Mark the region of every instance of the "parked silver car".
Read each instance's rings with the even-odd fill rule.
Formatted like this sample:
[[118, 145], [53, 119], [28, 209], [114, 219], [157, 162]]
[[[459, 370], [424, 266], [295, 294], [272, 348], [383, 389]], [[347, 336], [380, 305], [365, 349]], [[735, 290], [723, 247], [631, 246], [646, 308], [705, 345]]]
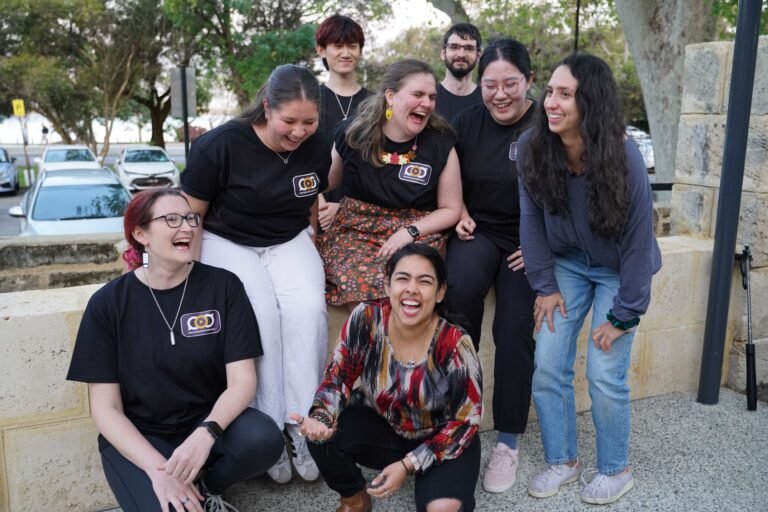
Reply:
[[73, 169], [98, 169], [102, 168], [101, 159], [96, 157], [89, 147], [82, 145], [57, 145], [48, 146], [43, 153], [41, 158], [34, 158], [40, 173], [50, 170]]
[[0, 193], [9, 193], [12, 195], [16, 194], [19, 189], [18, 172], [15, 165], [16, 157], [10, 157], [6, 149], [0, 148]]
[[130, 193], [108, 169], [74, 169], [47, 171], [40, 174], [32, 187], [24, 196], [21, 205], [9, 209], [10, 216], [21, 218], [21, 236], [40, 235], [67, 235], [122, 232], [123, 228], [123, 212], [131, 198]]
[[121, 153], [114, 166], [119, 179], [124, 186], [132, 191], [140, 190], [157, 187], [180, 187], [180, 173], [174, 162], [162, 148], [145, 145], [126, 147]]

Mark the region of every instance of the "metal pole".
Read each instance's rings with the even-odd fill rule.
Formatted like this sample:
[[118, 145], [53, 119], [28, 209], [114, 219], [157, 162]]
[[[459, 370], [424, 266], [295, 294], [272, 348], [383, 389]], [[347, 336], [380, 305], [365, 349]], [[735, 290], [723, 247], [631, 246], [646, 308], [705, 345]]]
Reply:
[[580, 0], [577, 0], [576, 12], [575, 25], [575, 30], [574, 49], [574, 53], [578, 52], [579, 34], [579, 29], [580, 7]]
[[185, 158], [185, 162], [188, 158], [189, 152], [189, 140], [188, 107], [186, 73], [187, 67], [180, 67], [181, 73], [182, 110], [182, 114], [184, 126], [184, 136]]
[[734, 50], [721, 179], [714, 243], [713, 257], [700, 377], [697, 401], [704, 404], [716, 404], [718, 400], [733, 269], [749, 122], [761, 13], [761, 0], [740, 0], [739, 5]]

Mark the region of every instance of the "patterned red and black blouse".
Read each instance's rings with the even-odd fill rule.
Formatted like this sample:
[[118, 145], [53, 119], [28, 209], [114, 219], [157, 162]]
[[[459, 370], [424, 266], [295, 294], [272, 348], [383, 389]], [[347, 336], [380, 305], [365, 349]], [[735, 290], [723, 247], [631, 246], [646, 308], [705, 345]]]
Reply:
[[[458, 457], [477, 433], [482, 413], [482, 372], [480, 363], [469, 336], [457, 327], [440, 317], [426, 358], [411, 368], [396, 359], [388, 335], [387, 328], [391, 306], [388, 298], [361, 303], [351, 314], [342, 329], [338, 343], [316, 394], [312, 409], [319, 408], [327, 410], [335, 419], [349, 403], [371, 407], [387, 420], [398, 435], [410, 439], [425, 439], [414, 452], [423, 472], [434, 464]], [[359, 376], [361, 381], [357, 389], [352, 389]]]

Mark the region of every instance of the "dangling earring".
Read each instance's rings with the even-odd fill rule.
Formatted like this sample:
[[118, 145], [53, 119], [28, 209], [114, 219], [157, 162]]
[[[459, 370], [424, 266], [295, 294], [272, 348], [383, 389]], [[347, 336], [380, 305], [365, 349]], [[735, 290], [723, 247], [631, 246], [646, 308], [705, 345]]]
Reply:
[[142, 265], [145, 269], [149, 267], [149, 257], [147, 252], [142, 252]]
[[393, 112], [391, 108], [392, 107], [387, 107], [387, 108], [385, 111], [385, 116], [386, 120], [391, 120], [393, 116]]

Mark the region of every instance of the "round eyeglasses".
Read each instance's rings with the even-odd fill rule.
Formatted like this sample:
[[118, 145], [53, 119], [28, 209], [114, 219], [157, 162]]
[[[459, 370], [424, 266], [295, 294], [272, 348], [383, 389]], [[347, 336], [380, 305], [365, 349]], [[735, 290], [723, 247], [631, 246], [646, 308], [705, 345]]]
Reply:
[[196, 213], [191, 213], [184, 215], [175, 213], [171, 213], [151, 219], [150, 222], [155, 221], [160, 219], [164, 219], [169, 228], [180, 228], [185, 219], [190, 227], [198, 227], [200, 223], [200, 214]]

